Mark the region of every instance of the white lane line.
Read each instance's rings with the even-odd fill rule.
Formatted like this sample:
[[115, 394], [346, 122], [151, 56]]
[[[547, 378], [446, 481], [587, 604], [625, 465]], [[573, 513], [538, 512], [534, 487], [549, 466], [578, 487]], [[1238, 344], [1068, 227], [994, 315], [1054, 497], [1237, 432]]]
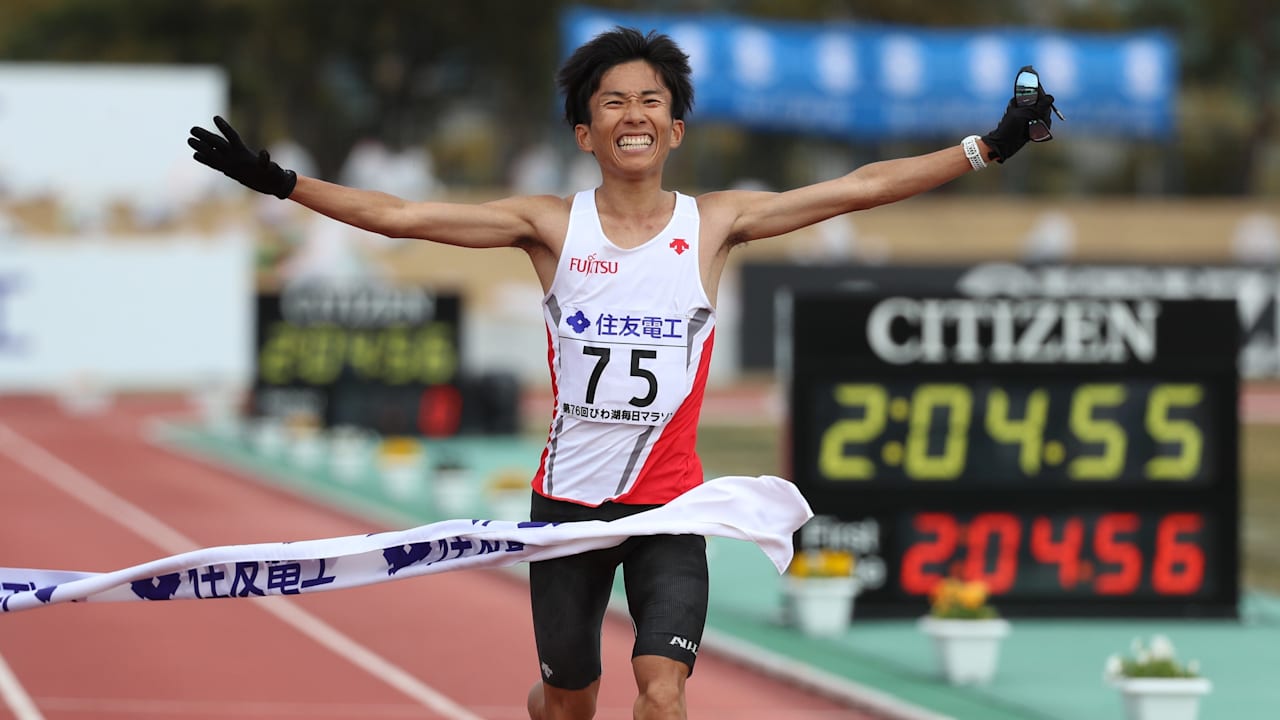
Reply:
[[[35, 443], [0, 422], [0, 451], [95, 511], [125, 527], [170, 555], [201, 549], [199, 545], [151, 514], [121, 497]], [[317, 617], [285, 599], [271, 598], [254, 601], [257, 606], [348, 661], [448, 720], [484, 720], [462, 706]], [[20, 720], [34, 720], [38, 715], [29, 718], [19, 715]]]
[[0, 696], [13, 713], [16, 720], [44, 720], [43, 716], [39, 711], [30, 697], [4, 660], [3, 656], [0, 656]]
[[855, 681], [832, 674], [815, 667], [773, 653], [736, 638], [732, 635], [709, 629], [704, 630], [702, 646], [766, 675], [792, 682], [838, 702], [894, 720], [957, 720], [950, 716], [937, 713]]
[[135, 720], [147, 716], [169, 719], [196, 716], [202, 717], [257, 718], [319, 720], [323, 718], [359, 718], [366, 720], [381, 718], [422, 718], [422, 708], [415, 704], [302, 703], [262, 701], [172, 700], [126, 698], [40, 697], [41, 705], [53, 712], [82, 715], [100, 720], [111, 716]]

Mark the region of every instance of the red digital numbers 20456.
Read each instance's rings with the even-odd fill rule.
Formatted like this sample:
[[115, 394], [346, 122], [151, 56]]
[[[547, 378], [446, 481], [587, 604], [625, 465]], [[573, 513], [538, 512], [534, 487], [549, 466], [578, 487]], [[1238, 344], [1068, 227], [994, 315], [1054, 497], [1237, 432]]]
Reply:
[[960, 515], [948, 512], [920, 512], [905, 516], [899, 535], [903, 550], [899, 574], [901, 590], [909, 595], [925, 595], [945, 576], [984, 581], [993, 594], [1131, 596], [1194, 596], [1206, 589], [1206, 521], [1201, 512], [1145, 512], [1043, 513], [993, 512]]

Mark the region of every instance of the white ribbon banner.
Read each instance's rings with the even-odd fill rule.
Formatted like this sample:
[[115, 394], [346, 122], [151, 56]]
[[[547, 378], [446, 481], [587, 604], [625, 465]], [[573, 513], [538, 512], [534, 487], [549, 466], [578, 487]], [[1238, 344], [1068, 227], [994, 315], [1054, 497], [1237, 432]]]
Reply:
[[810, 507], [792, 483], [774, 476], [729, 476], [706, 482], [663, 506], [613, 521], [589, 521], [553, 524], [484, 520], [448, 520], [399, 531], [304, 541], [225, 546], [195, 550], [108, 573], [12, 568], [0, 568], [0, 615], [64, 602], [197, 599], [306, 594], [454, 570], [498, 567], [553, 558], [614, 546], [633, 536], [665, 534], [697, 534], [753, 541], [782, 573], [793, 558], [792, 534], [813, 515]]

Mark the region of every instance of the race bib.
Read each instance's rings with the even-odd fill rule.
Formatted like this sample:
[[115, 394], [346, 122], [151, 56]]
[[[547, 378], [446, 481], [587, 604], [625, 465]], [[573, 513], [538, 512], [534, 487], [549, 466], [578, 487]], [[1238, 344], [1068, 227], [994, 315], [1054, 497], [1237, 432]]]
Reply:
[[559, 380], [561, 411], [568, 415], [603, 422], [617, 422], [661, 426], [670, 420], [687, 395], [689, 342], [687, 317], [654, 315], [650, 313], [565, 307], [559, 330], [561, 376]]

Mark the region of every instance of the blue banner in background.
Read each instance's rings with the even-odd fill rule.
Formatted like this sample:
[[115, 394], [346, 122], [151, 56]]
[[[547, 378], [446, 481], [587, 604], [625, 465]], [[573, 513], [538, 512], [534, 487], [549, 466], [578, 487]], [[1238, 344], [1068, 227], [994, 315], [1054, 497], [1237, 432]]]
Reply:
[[950, 137], [993, 129], [1012, 93], [1013, 78], [1019, 66], [1033, 64], [1068, 122], [1054, 121], [1057, 135], [1165, 140], [1173, 134], [1178, 65], [1175, 45], [1167, 35], [1158, 31], [1105, 34], [1070, 33], [1018, 28], [930, 29], [902, 26], [764, 21], [735, 16], [621, 13], [579, 7], [562, 15], [562, 55], [617, 24], [669, 34], [691, 57], [695, 89], [694, 120], [727, 122], [754, 128], [816, 133], [868, 140]]

